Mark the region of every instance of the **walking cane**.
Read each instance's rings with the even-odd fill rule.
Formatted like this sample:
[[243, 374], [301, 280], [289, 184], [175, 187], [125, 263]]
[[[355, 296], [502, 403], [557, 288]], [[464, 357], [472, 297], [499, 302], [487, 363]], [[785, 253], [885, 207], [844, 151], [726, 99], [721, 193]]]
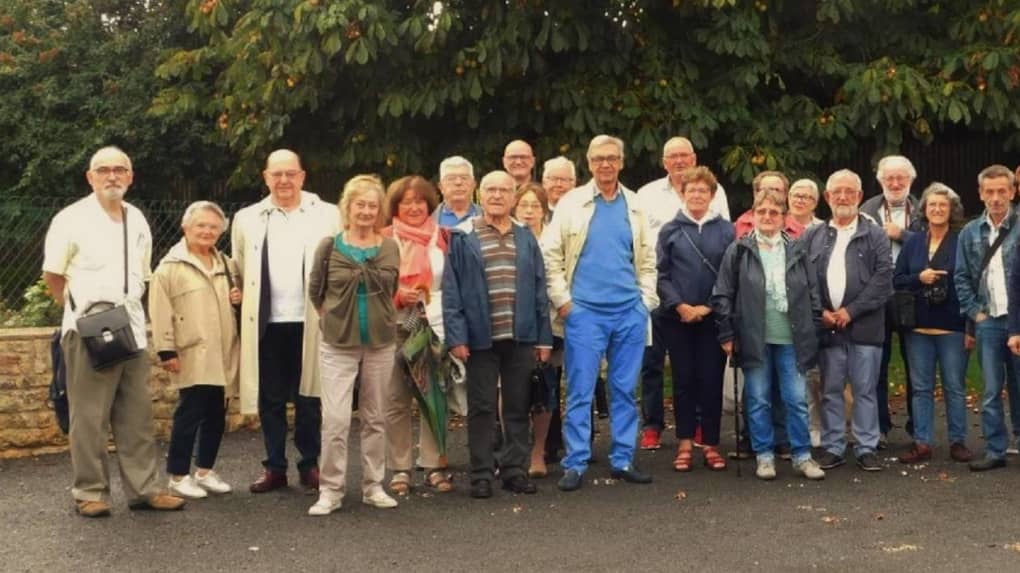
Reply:
[[742, 463], [741, 450], [741, 442], [740, 425], [741, 417], [740, 412], [741, 402], [739, 394], [738, 376], [739, 370], [736, 357], [737, 353], [736, 341], [734, 338], [734, 345], [728, 362], [733, 370], [734, 419], [736, 439], [736, 460], [737, 464], [736, 471], [737, 478], [742, 477], [741, 470]]

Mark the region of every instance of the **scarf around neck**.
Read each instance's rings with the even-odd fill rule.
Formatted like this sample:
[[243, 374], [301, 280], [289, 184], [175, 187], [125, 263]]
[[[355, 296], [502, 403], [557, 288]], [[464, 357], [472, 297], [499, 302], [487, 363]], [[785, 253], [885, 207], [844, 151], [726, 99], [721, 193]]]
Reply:
[[405, 223], [395, 216], [393, 222], [393, 234], [399, 240], [400, 250], [399, 284], [407, 288], [423, 290], [426, 294], [431, 291], [433, 282], [433, 274], [428, 253], [429, 246], [434, 237], [438, 247], [445, 253], [446, 245], [435, 221], [429, 216], [421, 226], [412, 226]]
[[767, 237], [755, 230], [754, 236], [757, 243], [769, 246], [768, 250], [759, 249], [759, 254], [762, 260], [765, 283], [766, 298], [773, 308], [780, 312], [788, 312], [788, 305], [785, 281], [785, 243], [782, 233], [778, 233], [773, 237]]

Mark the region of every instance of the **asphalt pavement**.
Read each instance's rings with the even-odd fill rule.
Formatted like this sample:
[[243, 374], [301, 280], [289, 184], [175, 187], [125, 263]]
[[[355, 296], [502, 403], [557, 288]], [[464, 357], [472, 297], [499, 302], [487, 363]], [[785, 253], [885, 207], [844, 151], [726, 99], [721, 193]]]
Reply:
[[[566, 494], [555, 489], [559, 466], [551, 466], [552, 476], [539, 481], [538, 495], [513, 495], [498, 489], [493, 499], [477, 501], [468, 497], [466, 435], [462, 429], [452, 432], [450, 455], [457, 489], [450, 494], [433, 494], [418, 486], [393, 510], [378, 510], [360, 503], [356, 423], [353, 435], [348, 493], [343, 509], [327, 517], [312, 518], [305, 513], [316, 498], [295, 488], [253, 496], [246, 487], [259, 471], [262, 447], [260, 434], [242, 431], [226, 436], [216, 470], [235, 487], [235, 493], [191, 503], [179, 513], [129, 511], [119, 486], [115, 455], [110, 457], [115, 511], [110, 518], [86, 519], [74, 514], [70, 491], [70, 461], [67, 454], [0, 462], [0, 570], [7, 571], [444, 571], [1020, 571], [1020, 522], [1017, 510], [1020, 460], [1012, 456], [1008, 468], [978, 475], [949, 460], [945, 441], [937, 445], [933, 463], [907, 467], [894, 460], [909, 442], [902, 430], [894, 430], [891, 449], [881, 452], [885, 470], [867, 474], [850, 463], [829, 472], [824, 482], [809, 482], [794, 476], [788, 462], [780, 462], [778, 480], [764, 483], [753, 478], [753, 461], [743, 461], [741, 478], [732, 462], [727, 472], [711, 472], [699, 465], [689, 474], [674, 473], [671, 464], [675, 439], [667, 434], [662, 451], [638, 453], [637, 464], [655, 475], [653, 485], [634, 485], [608, 480], [606, 422], [601, 420], [596, 452], [599, 462], [589, 468], [582, 490]], [[971, 413], [971, 448], [981, 451], [978, 417]], [[938, 416], [937, 428], [944, 431], [944, 416]], [[727, 430], [724, 448], [733, 445]]]

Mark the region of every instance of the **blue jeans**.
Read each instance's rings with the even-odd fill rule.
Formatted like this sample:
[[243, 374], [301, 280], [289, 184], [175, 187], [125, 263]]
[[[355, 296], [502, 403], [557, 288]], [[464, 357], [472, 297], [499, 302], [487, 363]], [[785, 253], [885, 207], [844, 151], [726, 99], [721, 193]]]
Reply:
[[747, 401], [747, 416], [752, 447], [759, 459], [774, 459], [775, 436], [773, 426], [773, 396], [777, 388], [785, 408], [786, 416], [785, 423], [795, 463], [809, 459], [811, 445], [808, 427], [808, 416], [805, 377], [798, 371], [795, 350], [792, 344], [785, 345], [765, 344], [764, 363], [759, 367], [743, 368], [745, 394]]
[[882, 347], [840, 342], [821, 349], [819, 361], [822, 383], [822, 448], [833, 454], [843, 456], [847, 448], [845, 415], [844, 386], [849, 381], [853, 395], [852, 420], [852, 430], [858, 441], [854, 452], [857, 457], [877, 450], [879, 427], [876, 386], [879, 376]]
[[986, 441], [986, 457], [1002, 459], [1004, 457], [1009, 438], [1006, 427], [1002, 399], [1003, 384], [1009, 385], [1011, 390], [1017, 386], [1017, 375], [1020, 370], [1020, 361], [1009, 349], [1006, 344], [1008, 339], [1007, 318], [1003, 317], [989, 318], [976, 324], [975, 331], [984, 382], [984, 388], [982, 400], [982, 427]]
[[912, 402], [913, 406], [913, 435], [915, 442], [927, 445], [933, 444], [935, 368], [938, 361], [944, 395], [946, 409], [949, 443], [965, 443], [967, 434], [965, 386], [969, 354], [964, 347], [964, 334], [960, 332], [936, 335], [911, 332], [906, 335], [906, 344], [910, 357], [910, 376], [913, 386]]
[[636, 446], [639, 416], [635, 392], [641, 367], [646, 340], [648, 312], [640, 302], [634, 306], [618, 312], [605, 312], [574, 304], [565, 321], [565, 371], [567, 378], [567, 396], [563, 430], [566, 454], [560, 464], [564, 471], [575, 470], [583, 474], [591, 457], [592, 416], [591, 411], [594, 389], [603, 355], [608, 359], [608, 379], [610, 399], [610, 425], [612, 437], [609, 457], [611, 468], [622, 469], [631, 466]]

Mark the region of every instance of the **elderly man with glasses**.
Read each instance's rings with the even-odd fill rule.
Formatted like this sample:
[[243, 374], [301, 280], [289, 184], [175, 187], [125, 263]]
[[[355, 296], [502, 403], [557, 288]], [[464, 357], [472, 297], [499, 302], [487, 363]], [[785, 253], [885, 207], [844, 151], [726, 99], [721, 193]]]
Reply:
[[576, 170], [574, 162], [563, 156], [558, 156], [545, 162], [543, 166], [542, 185], [546, 192], [549, 206], [550, 215], [555, 212], [556, 207], [565, 194], [576, 186]]
[[657, 306], [654, 241], [636, 195], [620, 183], [619, 174], [623, 168], [624, 144], [617, 138], [601, 134], [590, 141], [587, 153], [588, 165], [594, 177], [589, 183], [572, 192], [561, 201], [542, 239], [551, 302], [565, 322], [565, 366], [568, 384], [564, 436], [567, 454], [561, 462], [564, 474], [558, 485], [564, 492], [579, 489], [591, 455], [591, 401], [602, 358], [608, 357], [608, 378], [612, 399], [610, 420], [612, 437], [609, 457], [612, 477], [635, 483], [651, 483], [651, 475], [639, 471], [633, 464], [638, 425], [635, 392], [648, 330], [649, 311]]
[[443, 200], [433, 213], [433, 217], [441, 227], [452, 228], [471, 218], [481, 215], [482, 211], [473, 200], [476, 183], [472, 164], [462, 156], [452, 156], [441, 161], [439, 169], [439, 182], [438, 187], [442, 194]]
[[505, 170], [513, 177], [516, 188], [531, 182], [535, 163], [535, 157], [532, 147], [526, 142], [522, 140], [513, 140], [505, 148], [502, 160]]

